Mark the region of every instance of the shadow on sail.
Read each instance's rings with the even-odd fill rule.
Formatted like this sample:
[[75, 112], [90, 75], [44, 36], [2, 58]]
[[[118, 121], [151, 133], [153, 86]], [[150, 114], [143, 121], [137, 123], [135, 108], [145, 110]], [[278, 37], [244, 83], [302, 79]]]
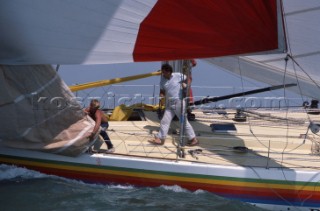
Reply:
[[88, 137], [92, 129], [92, 123], [85, 116], [80, 105], [76, 102], [73, 94], [72, 94], [56, 72], [50, 65], [2, 65], [0, 68], [0, 84], [1, 90], [8, 90], [1, 93], [0, 102], [0, 107], [1, 117], [6, 121], [1, 121], [0, 132], [2, 141], [5, 145], [16, 148], [29, 149], [72, 156], [76, 156], [87, 149], [89, 142]]

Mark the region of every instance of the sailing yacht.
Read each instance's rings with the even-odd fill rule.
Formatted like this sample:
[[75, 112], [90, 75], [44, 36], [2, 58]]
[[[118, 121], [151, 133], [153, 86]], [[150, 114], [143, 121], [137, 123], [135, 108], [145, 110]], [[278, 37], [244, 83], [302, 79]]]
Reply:
[[[319, 30], [320, 2], [313, 0], [306, 1], [298, 0], [240, 0], [236, 1], [214, 0], [189, 1], [179, 0], [134, 0], [84, 1], [13, 0], [0, 2], [0, 25], [3, 30], [0, 36], [0, 78], [1, 82], [0, 113], [2, 118], [0, 130], [0, 163], [21, 166], [49, 174], [81, 180], [86, 182], [131, 184], [141, 186], [178, 185], [192, 191], [200, 189], [209, 191], [223, 197], [244, 201], [269, 210], [319, 210], [320, 205], [319, 136], [320, 121], [317, 102], [319, 98], [319, 76], [317, 70], [320, 59], [319, 45], [320, 41]], [[210, 97], [198, 101], [193, 109], [193, 121], [190, 121], [200, 141], [200, 145], [195, 147], [185, 147], [183, 129], [181, 122], [172, 122], [171, 131], [164, 145], [154, 146], [147, 142], [159, 129], [158, 105], [122, 105], [107, 113], [111, 119], [108, 133], [116, 149], [114, 154], [103, 153], [104, 145], [97, 134], [93, 143], [88, 138], [94, 126], [94, 122], [84, 114], [73, 92], [81, 86], [68, 87], [54, 69], [53, 65], [81, 64], [85, 65], [156, 61], [187, 61], [194, 58], [200, 59], [234, 73], [270, 84], [267, 89], [279, 88], [295, 92], [301, 96], [301, 106], [293, 108], [286, 107], [269, 109], [255, 108], [204, 110], [200, 105], [219, 99]], [[91, 146], [97, 153], [86, 153]], [[312, 99], [312, 103], [305, 103], [306, 99]], [[239, 93], [238, 97], [246, 95]]]

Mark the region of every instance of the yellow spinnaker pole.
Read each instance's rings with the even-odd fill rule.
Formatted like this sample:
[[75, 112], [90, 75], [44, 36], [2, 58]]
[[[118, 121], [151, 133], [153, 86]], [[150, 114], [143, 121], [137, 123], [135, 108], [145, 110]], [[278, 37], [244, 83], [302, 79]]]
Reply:
[[145, 73], [147, 74], [142, 74], [131, 76], [120, 78], [116, 78], [108, 80], [102, 80], [94, 82], [90, 82], [82, 84], [75, 85], [69, 86], [70, 90], [73, 92], [90, 88], [98, 87], [103, 86], [119, 83], [128, 81], [133, 80], [154, 76], [161, 75], [161, 72], [159, 71], [155, 71], [157, 72]]

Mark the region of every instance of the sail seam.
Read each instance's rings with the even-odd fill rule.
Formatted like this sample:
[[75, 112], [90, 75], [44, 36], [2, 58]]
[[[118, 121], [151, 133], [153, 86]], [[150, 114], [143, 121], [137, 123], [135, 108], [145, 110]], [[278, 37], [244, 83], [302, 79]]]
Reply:
[[84, 122], [84, 124], [88, 125], [79, 133], [78, 134], [76, 137], [68, 141], [68, 143], [64, 145], [64, 146], [59, 149], [53, 152], [56, 153], [60, 153], [62, 152], [72, 145], [77, 141], [78, 141], [80, 137], [82, 137], [85, 133], [89, 131], [89, 130], [92, 126], [88, 122]]
[[26, 98], [30, 97], [40, 92], [46, 88], [54, 82], [58, 77], [57, 73], [54, 78], [49, 81], [49, 82], [42, 86], [40, 88], [33, 92], [28, 94], [18, 96], [18, 97], [12, 102], [17, 103], [25, 99]]

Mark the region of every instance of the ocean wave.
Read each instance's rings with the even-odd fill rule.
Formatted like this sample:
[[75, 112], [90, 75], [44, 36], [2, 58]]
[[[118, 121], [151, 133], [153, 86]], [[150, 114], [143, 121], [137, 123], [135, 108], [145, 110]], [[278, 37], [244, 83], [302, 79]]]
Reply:
[[19, 167], [11, 165], [1, 164], [0, 167], [0, 181], [7, 180], [11, 180], [17, 178], [29, 179], [34, 178], [44, 178], [49, 176], [36, 171], [35, 171], [24, 168]]
[[134, 186], [130, 185], [122, 185], [118, 184], [116, 185], [108, 185], [109, 188], [120, 189], [130, 190], [136, 188]]
[[161, 185], [160, 187], [166, 190], [170, 190], [177, 193], [184, 192], [189, 192], [188, 190], [181, 187], [177, 185], [169, 186], [165, 185]]

